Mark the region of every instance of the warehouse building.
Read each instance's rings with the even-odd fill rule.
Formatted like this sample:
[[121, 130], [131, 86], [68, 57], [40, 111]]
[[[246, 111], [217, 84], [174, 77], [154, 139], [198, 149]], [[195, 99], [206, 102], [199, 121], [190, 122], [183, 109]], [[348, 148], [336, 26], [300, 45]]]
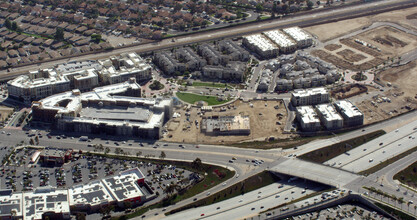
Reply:
[[321, 122], [324, 127], [328, 130], [332, 130], [341, 129], [343, 126], [343, 120], [334, 107], [330, 104], [319, 104], [321, 105], [316, 105], [316, 109]]
[[353, 126], [363, 125], [364, 121], [364, 114], [354, 105], [349, 101], [347, 100], [340, 100], [333, 103], [337, 111], [340, 113], [344, 120], [344, 126], [348, 127]]
[[261, 57], [265, 59], [268, 59], [277, 57], [279, 53], [279, 48], [272, 43], [267, 38], [260, 34], [255, 34], [257, 35], [252, 35], [243, 37], [243, 42], [242, 40], [243, 45], [249, 49], [250, 50], [255, 52], [256, 53]]
[[213, 116], [209, 118], [203, 118], [201, 124], [201, 131], [208, 135], [250, 135], [250, 121], [249, 116]]
[[322, 87], [318, 87], [320, 88], [302, 89], [298, 89], [293, 91], [291, 95], [291, 101], [294, 106], [315, 105], [329, 102], [329, 92], [324, 88]]
[[319, 118], [314, 109], [312, 106], [300, 106], [296, 108], [296, 112], [297, 120], [299, 123], [301, 127], [302, 131], [317, 131], [321, 129], [321, 126]]

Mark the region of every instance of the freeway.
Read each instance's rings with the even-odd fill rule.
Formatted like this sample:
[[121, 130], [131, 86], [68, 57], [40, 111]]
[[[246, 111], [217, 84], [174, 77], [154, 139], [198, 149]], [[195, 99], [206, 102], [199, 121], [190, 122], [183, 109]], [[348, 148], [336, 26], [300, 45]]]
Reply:
[[415, 139], [417, 132], [417, 121], [414, 121], [398, 129], [397, 129], [375, 139], [364, 144], [326, 162], [325, 164], [344, 169], [353, 172], [359, 172], [370, 168], [386, 160], [409, 150], [417, 146], [417, 140]]
[[320, 11], [320, 10], [305, 14], [294, 15], [284, 19], [279, 19], [262, 22], [246, 24], [218, 30], [213, 30], [202, 33], [197, 33], [185, 36], [176, 37], [176, 41], [172, 43], [171, 39], [166, 39], [159, 42], [155, 42], [132, 46], [124, 48], [119, 48], [109, 51], [91, 54], [77, 56], [70, 59], [66, 58], [45, 62], [40, 64], [36, 64], [13, 68], [8, 69], [10, 72], [5, 71], [0, 71], [0, 79], [5, 80], [13, 78], [19, 75], [27, 73], [29, 70], [49, 68], [61, 63], [72, 61], [93, 60], [127, 52], [135, 52], [144, 53], [186, 45], [188, 44], [215, 40], [251, 34], [269, 30], [294, 26], [299, 26], [303, 27], [332, 22], [335, 21], [363, 16], [408, 7], [416, 6], [417, 2], [413, 0], [383, 0], [374, 2]]

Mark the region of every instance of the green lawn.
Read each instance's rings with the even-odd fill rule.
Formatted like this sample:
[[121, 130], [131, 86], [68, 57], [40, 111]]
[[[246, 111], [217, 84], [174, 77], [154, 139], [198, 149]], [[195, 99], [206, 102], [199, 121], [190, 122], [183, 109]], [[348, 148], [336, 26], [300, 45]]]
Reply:
[[417, 186], [417, 162], [415, 162], [403, 170], [398, 173], [394, 175], [394, 179], [398, 180], [403, 183], [414, 188]]
[[225, 200], [241, 195], [268, 185], [280, 180], [280, 178], [271, 173], [267, 171], [263, 171], [263, 172], [256, 175], [250, 177], [240, 182], [226, 188], [219, 192], [194, 202], [188, 205], [173, 210], [166, 214], [172, 214], [188, 209], [213, 204]]
[[338, 143], [329, 146], [298, 156], [299, 159], [301, 159], [309, 161], [318, 163], [322, 163], [331, 159], [359, 146], [376, 138], [386, 133], [386, 132], [382, 130], [380, 130], [355, 138]]
[[197, 87], [207, 87], [222, 88], [226, 88], [226, 85], [227, 85], [228, 88], [231, 88], [231, 86], [230, 86], [224, 83], [218, 83], [202, 82], [193, 82], [192, 86]]
[[229, 101], [229, 100], [220, 101], [216, 99], [218, 98], [214, 96], [206, 96], [189, 93], [187, 93], [177, 92], [176, 95], [179, 99], [185, 102], [192, 104], [199, 101], [204, 101], [208, 103], [208, 105], [217, 105], [225, 103]]

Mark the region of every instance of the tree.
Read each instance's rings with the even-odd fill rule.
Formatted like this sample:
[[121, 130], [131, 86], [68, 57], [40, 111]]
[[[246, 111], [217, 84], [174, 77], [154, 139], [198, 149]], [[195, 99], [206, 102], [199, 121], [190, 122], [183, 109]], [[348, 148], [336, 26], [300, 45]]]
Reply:
[[100, 44], [100, 42], [102, 38], [103, 37], [99, 34], [92, 34], [91, 37], [91, 41], [92, 41], [98, 44], [99, 42]]
[[313, 2], [309, 0], [307, 3], [307, 6], [309, 10], [313, 8], [314, 4]]
[[34, 145], [34, 140], [31, 138], [29, 142], [30, 145]]
[[256, 11], [259, 13], [263, 11], [264, 9], [262, 5], [263, 4], [257, 4], [256, 7]]
[[105, 150], [105, 154], [108, 154], [110, 152], [110, 148], [108, 147], [106, 147]]
[[136, 156], [141, 156], [142, 154], [142, 152], [140, 151], [136, 153]]
[[12, 30], [17, 31], [18, 30], [18, 26], [16, 22], [12, 22], [11, 30], [12, 28]]
[[36, 135], [35, 140], [35, 141], [38, 146], [39, 142], [39, 137], [37, 136]]
[[61, 28], [57, 28], [56, 31], [54, 38], [57, 40], [62, 41], [60, 40], [64, 40], [64, 30]]
[[12, 28], [12, 24], [10, 20], [8, 18], [7, 20], [6, 18], [5, 23], [6, 28], [11, 29]]
[[77, 213], [76, 216], [76, 220], [86, 220], [86, 215], [83, 213]]
[[156, 79], [150, 86], [149, 84], [149, 88], [152, 90], [160, 90], [164, 88], [164, 85], [158, 81]]
[[162, 151], [159, 157], [162, 159], [165, 159], [166, 157], [166, 155], [164, 151]]
[[200, 158], [196, 158], [192, 163], [191, 166], [192, 168], [197, 170], [201, 170], [203, 169], [203, 165], [201, 160]]

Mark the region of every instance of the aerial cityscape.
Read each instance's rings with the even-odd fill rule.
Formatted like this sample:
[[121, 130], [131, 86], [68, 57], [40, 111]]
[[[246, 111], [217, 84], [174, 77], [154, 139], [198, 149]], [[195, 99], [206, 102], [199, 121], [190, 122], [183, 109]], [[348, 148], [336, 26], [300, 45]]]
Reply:
[[417, 219], [417, 107], [417, 0], [172, 0], [0, 0], [0, 219], [42, 220], [69, 219], [83, 220], [110, 219], [191, 219]]

